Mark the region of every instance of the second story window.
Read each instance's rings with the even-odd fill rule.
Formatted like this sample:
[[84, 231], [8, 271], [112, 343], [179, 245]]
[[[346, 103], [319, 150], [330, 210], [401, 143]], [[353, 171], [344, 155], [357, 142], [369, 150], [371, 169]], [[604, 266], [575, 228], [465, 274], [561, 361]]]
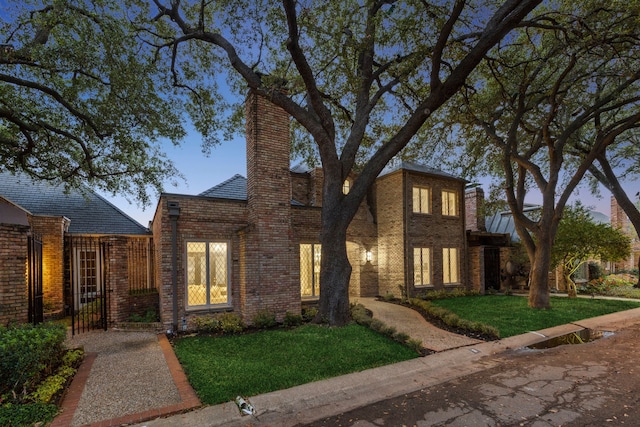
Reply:
[[458, 201], [457, 192], [450, 190], [442, 190], [442, 216], [459, 216], [458, 207]]
[[431, 213], [430, 204], [430, 188], [424, 187], [413, 187], [412, 191], [413, 205], [413, 212], [427, 214]]

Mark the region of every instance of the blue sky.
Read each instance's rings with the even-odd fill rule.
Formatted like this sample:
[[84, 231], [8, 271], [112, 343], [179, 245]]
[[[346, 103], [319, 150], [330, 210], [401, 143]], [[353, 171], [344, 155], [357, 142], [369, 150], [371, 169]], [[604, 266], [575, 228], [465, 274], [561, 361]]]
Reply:
[[[192, 133], [186, 138], [180, 147], [174, 147], [168, 143], [164, 148], [165, 154], [174, 161], [176, 167], [184, 176], [185, 180], [179, 180], [177, 187], [171, 186], [169, 182], [165, 184], [165, 192], [172, 193], [196, 195], [211, 187], [224, 181], [236, 174], [240, 174], [246, 177], [246, 166], [245, 139], [244, 135], [237, 135], [234, 139], [212, 148], [209, 158], [202, 153], [200, 136], [196, 133]], [[152, 204], [144, 208], [135, 203], [130, 203], [123, 197], [114, 197], [109, 194], [100, 194], [130, 216], [145, 226], [152, 220], [157, 204], [157, 198], [152, 196]], [[602, 190], [603, 197], [599, 199], [591, 195], [587, 188], [580, 188], [578, 192], [573, 196], [571, 200], [581, 200], [583, 204], [594, 207], [598, 211], [610, 217], [610, 193], [606, 190]], [[626, 184], [628, 194], [633, 195], [640, 189], [640, 182]], [[526, 200], [531, 203], [540, 203], [541, 199], [534, 194]], [[488, 193], [488, 183], [483, 183], [484, 190]]]

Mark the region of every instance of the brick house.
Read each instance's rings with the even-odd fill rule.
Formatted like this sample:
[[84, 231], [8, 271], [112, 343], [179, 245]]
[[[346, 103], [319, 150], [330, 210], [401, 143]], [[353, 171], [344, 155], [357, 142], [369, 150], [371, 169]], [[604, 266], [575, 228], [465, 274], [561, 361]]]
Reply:
[[125, 321], [133, 313], [143, 314], [147, 308], [157, 308], [158, 297], [152, 275], [151, 233], [103, 198], [91, 191], [65, 191], [63, 187], [40, 181], [35, 181], [24, 175], [0, 174], [0, 324], [38, 320], [42, 315], [41, 309], [59, 316], [77, 313], [90, 302], [103, 301], [100, 309], [104, 311], [102, 326], [112, 326]]
[[[156, 281], [159, 285], [161, 320], [167, 329], [189, 327], [194, 317], [224, 311], [236, 312], [249, 323], [259, 310], [269, 310], [281, 320], [287, 312], [300, 313], [302, 305], [318, 300], [320, 243], [319, 239], [323, 178], [322, 169], [302, 166], [290, 167], [289, 115], [265, 99], [251, 92], [246, 99], [247, 178], [237, 175], [197, 195], [163, 193], [159, 199], [152, 224], [156, 261]], [[406, 162], [392, 162], [380, 175], [347, 231], [347, 250], [352, 269], [349, 292], [351, 297], [368, 297], [388, 294], [413, 295], [432, 289], [475, 288], [484, 291], [486, 277], [495, 277], [500, 281], [500, 245], [510, 244], [505, 236], [487, 232], [475, 214], [484, 194], [472, 190], [473, 196], [465, 196], [465, 180], [425, 166]], [[470, 219], [466, 218], [465, 197], [475, 201]], [[485, 263], [484, 254], [493, 253], [493, 263]], [[348, 192], [353, 177], [345, 181], [343, 190]]]

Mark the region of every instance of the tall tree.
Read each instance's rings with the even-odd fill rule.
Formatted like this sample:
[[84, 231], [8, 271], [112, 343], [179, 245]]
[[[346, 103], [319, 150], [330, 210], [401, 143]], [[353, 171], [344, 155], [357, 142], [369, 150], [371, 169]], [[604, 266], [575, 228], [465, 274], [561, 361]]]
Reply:
[[591, 259], [597, 258], [602, 261], [619, 261], [630, 254], [630, 238], [620, 230], [612, 227], [608, 224], [594, 222], [589, 210], [580, 203], [565, 208], [564, 215], [559, 224], [551, 255], [551, 266], [555, 268], [559, 266], [562, 267], [569, 297], [577, 297], [577, 288], [572, 276], [581, 266]]
[[[441, 1], [435, 2], [382, 0], [317, 2], [309, 0], [283, 0], [279, 6], [269, 1], [244, 1], [190, 2], [153, 0], [158, 10], [154, 27], [147, 27], [144, 37], [170, 62], [176, 86], [189, 88], [200, 128], [207, 133], [207, 118], [214, 113], [206, 105], [216, 87], [207, 87], [221, 70], [233, 70], [231, 77], [236, 88], [245, 85], [287, 111], [294, 119], [303, 138], [296, 147], [319, 157], [324, 173], [320, 240], [322, 245], [319, 315], [334, 325], [343, 325], [349, 318], [348, 284], [351, 271], [346, 249], [346, 230], [370, 187], [388, 162], [405, 147], [432, 114], [460, 89], [487, 52], [539, 4], [541, 0], [508, 0], [499, 3], [483, 1]], [[342, 192], [343, 181], [355, 170], [359, 173], [348, 194]]]
[[[560, 8], [555, 11], [541, 11], [534, 19], [524, 22], [521, 31], [491, 52], [472, 85], [468, 86], [460, 106], [462, 113], [456, 116], [462, 123], [459, 135], [469, 141], [467, 162], [495, 172], [504, 180], [503, 189], [521, 239], [531, 261], [529, 305], [538, 308], [550, 307], [548, 279], [551, 259], [551, 249], [564, 208], [570, 196], [598, 155], [618, 141], [619, 136], [635, 128], [640, 120], [640, 60], [638, 48], [640, 29], [637, 25], [640, 9], [638, 2], [616, 3], [604, 7], [598, 2], [559, 2]], [[542, 206], [539, 217], [531, 218], [525, 213], [525, 197], [533, 188], [542, 195]], [[583, 144], [584, 152], [581, 157], [568, 156], [572, 144], [579, 139]], [[581, 138], [587, 131], [592, 137], [588, 139]]]
[[[147, 202], [149, 187], [160, 189], [164, 179], [176, 175], [176, 170], [160, 151], [160, 141], [164, 139], [179, 141], [184, 135], [181, 123], [181, 113], [173, 96], [173, 88], [154, 63], [152, 50], [142, 49], [123, 2], [110, 0], [28, 1], [3, 2], [10, 7], [0, 14], [0, 163], [0, 171], [24, 172], [37, 179], [49, 180], [72, 186], [88, 185], [116, 193], [128, 193], [142, 202]], [[141, 7], [133, 2], [127, 2], [130, 7]]]

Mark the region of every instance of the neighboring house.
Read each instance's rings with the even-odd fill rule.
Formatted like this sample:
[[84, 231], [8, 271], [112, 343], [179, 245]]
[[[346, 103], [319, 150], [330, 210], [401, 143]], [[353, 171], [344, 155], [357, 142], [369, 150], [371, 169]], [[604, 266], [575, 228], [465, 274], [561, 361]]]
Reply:
[[[520, 242], [520, 238], [517, 233], [513, 216], [510, 211], [500, 211], [486, 218], [486, 229], [492, 233], [508, 235], [512, 245], [518, 245]], [[526, 271], [519, 271], [521, 266], [517, 266], [513, 262], [502, 274], [514, 276], [511, 281], [516, 287], [521, 288], [526, 285]], [[566, 290], [566, 286], [561, 266], [549, 272], [549, 287], [556, 290]], [[583, 282], [589, 280], [588, 263], [584, 263], [574, 274], [578, 281]], [[589, 211], [592, 221], [598, 224], [609, 224], [609, 218], [603, 213], [596, 211]], [[525, 204], [524, 213], [531, 218], [535, 218], [537, 212], [541, 209], [541, 205], [531, 204]]]
[[[147, 308], [157, 309], [158, 299], [153, 280], [150, 232], [103, 198], [91, 191], [66, 190], [46, 182], [33, 180], [22, 174], [0, 173], [0, 260], [3, 264], [0, 279], [0, 323], [5, 324], [10, 321], [38, 320], [40, 308], [44, 305], [46, 311], [64, 315], [79, 313], [91, 302], [100, 310], [94, 315], [103, 327], [125, 321], [132, 313], [143, 314]], [[23, 297], [10, 299], [5, 297], [5, 291]], [[36, 302], [39, 293], [42, 297]]]
[[640, 260], [640, 239], [637, 232], [631, 223], [628, 217], [620, 207], [616, 199], [612, 195], [611, 200], [611, 225], [622, 230], [626, 234], [631, 238], [631, 252], [629, 258], [614, 265], [615, 270], [630, 270], [638, 268]]
[[[237, 313], [249, 323], [261, 310], [269, 310], [281, 320], [287, 312], [299, 314], [304, 304], [316, 302], [319, 295], [320, 243], [319, 238], [323, 180], [323, 169], [297, 166], [290, 170], [289, 117], [287, 113], [251, 92], [246, 101], [247, 155], [247, 178], [236, 175], [198, 195], [161, 194], [152, 223], [156, 260], [156, 281], [159, 285], [162, 323], [168, 328], [190, 327], [194, 317], [229, 311]], [[348, 294], [353, 297], [368, 297], [387, 294], [414, 295], [430, 290], [461, 288], [475, 288], [483, 291], [487, 274], [500, 280], [500, 246], [509, 244], [505, 236], [477, 231], [472, 256], [468, 248], [465, 220], [465, 180], [425, 166], [403, 162], [391, 164], [378, 178], [347, 231], [347, 250], [352, 269]], [[484, 264], [484, 252], [493, 253], [492, 263]], [[343, 190], [348, 193], [353, 177], [345, 181]]]

